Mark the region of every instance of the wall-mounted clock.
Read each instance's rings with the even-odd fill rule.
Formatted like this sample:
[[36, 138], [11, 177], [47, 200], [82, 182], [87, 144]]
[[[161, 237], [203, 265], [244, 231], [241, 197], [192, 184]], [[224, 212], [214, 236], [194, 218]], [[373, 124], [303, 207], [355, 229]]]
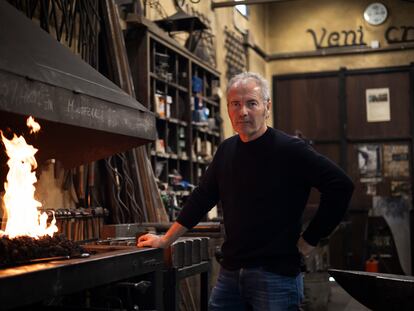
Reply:
[[379, 25], [383, 23], [387, 19], [388, 15], [388, 11], [385, 5], [381, 3], [377, 2], [369, 4], [364, 12], [364, 18], [369, 24], [374, 25]]

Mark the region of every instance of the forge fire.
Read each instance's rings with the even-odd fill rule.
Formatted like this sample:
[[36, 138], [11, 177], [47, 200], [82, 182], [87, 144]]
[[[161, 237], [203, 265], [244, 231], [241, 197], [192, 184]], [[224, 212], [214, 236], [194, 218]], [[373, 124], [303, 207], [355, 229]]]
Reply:
[[[0, 130], [3, 145], [4, 144], [6, 153], [9, 158], [7, 162], [9, 169], [7, 176], [7, 180], [4, 184], [5, 193], [3, 197], [3, 224], [5, 223], [4, 231], [0, 229], [0, 264], [4, 265], [22, 262], [37, 258], [57, 256], [68, 256], [82, 252], [81, 248], [61, 235], [54, 237], [54, 235], [58, 230], [54, 213], [50, 213], [53, 218], [48, 222], [48, 213], [45, 212], [41, 213], [38, 209], [43, 205], [34, 198], [35, 192], [35, 184], [37, 180], [35, 171], [37, 167], [35, 155], [38, 150], [27, 143], [24, 137], [14, 134], [12, 139], [7, 139]], [[31, 133], [37, 133], [40, 129], [40, 125], [31, 116], [27, 120], [27, 125]]]
[[[9, 169], [7, 176], [7, 180], [4, 185], [5, 190], [5, 194], [3, 198], [4, 212], [6, 220], [5, 232], [0, 232], [0, 235], [6, 235], [10, 238], [25, 236], [36, 238], [47, 235], [52, 237], [54, 233], [58, 231], [55, 218], [51, 222], [49, 226], [47, 223], [48, 216], [46, 212], [40, 213], [38, 209], [43, 205], [34, 198], [35, 190], [34, 184], [37, 180], [35, 172], [37, 165], [35, 155], [38, 150], [32, 146], [27, 144], [25, 138], [14, 134], [12, 139], [7, 139], [1, 131], [1, 137], [9, 159], [7, 162]], [[27, 124], [31, 133], [35, 133], [40, 130], [40, 126], [32, 117], [28, 117]]]

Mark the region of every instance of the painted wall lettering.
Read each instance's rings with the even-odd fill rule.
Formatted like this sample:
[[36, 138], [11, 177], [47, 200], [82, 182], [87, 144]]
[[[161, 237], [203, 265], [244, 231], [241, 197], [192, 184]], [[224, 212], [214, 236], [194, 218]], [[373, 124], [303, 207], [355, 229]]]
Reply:
[[327, 32], [326, 28], [321, 27], [321, 33], [318, 35], [315, 31], [311, 29], [307, 29], [307, 32], [311, 35], [316, 49], [336, 47], [350, 46], [361, 45], [366, 45], [363, 37], [364, 35], [362, 26], [358, 26], [360, 27], [356, 30], [347, 30]]
[[402, 26], [398, 27], [394, 26], [389, 26], [385, 32], [385, 40], [386, 40], [388, 44], [396, 43], [413, 42], [414, 42], [414, 26]]

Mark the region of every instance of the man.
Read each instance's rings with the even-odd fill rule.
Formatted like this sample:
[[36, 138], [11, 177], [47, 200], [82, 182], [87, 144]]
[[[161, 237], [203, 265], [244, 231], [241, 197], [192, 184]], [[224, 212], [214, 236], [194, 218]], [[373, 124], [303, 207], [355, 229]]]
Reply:
[[[222, 248], [223, 258], [217, 283], [212, 292], [209, 305], [210, 310], [298, 310], [303, 290], [302, 277], [300, 273], [300, 255], [308, 256], [320, 239], [330, 234], [342, 219], [352, 194], [353, 186], [351, 181], [339, 167], [312, 149], [302, 140], [266, 126], [271, 102], [267, 83], [260, 75], [253, 73], [243, 73], [231, 78], [227, 91], [228, 112], [233, 128], [238, 134], [222, 142], [199, 185], [188, 199], [177, 220], [164, 236], [145, 235], [139, 239], [138, 246], [167, 247], [194, 225], [220, 200], [222, 204], [226, 237]], [[301, 234], [301, 217], [307, 201], [311, 187], [316, 187], [321, 193], [319, 209], [305, 231]]]

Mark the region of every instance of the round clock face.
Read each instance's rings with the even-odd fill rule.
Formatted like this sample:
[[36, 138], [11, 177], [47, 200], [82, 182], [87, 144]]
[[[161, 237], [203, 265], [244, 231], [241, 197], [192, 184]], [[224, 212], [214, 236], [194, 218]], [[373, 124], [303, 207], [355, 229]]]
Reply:
[[387, 9], [384, 4], [378, 2], [370, 4], [365, 10], [364, 13], [364, 18], [369, 24], [374, 25], [379, 25], [383, 23], [386, 19], [388, 14]]

